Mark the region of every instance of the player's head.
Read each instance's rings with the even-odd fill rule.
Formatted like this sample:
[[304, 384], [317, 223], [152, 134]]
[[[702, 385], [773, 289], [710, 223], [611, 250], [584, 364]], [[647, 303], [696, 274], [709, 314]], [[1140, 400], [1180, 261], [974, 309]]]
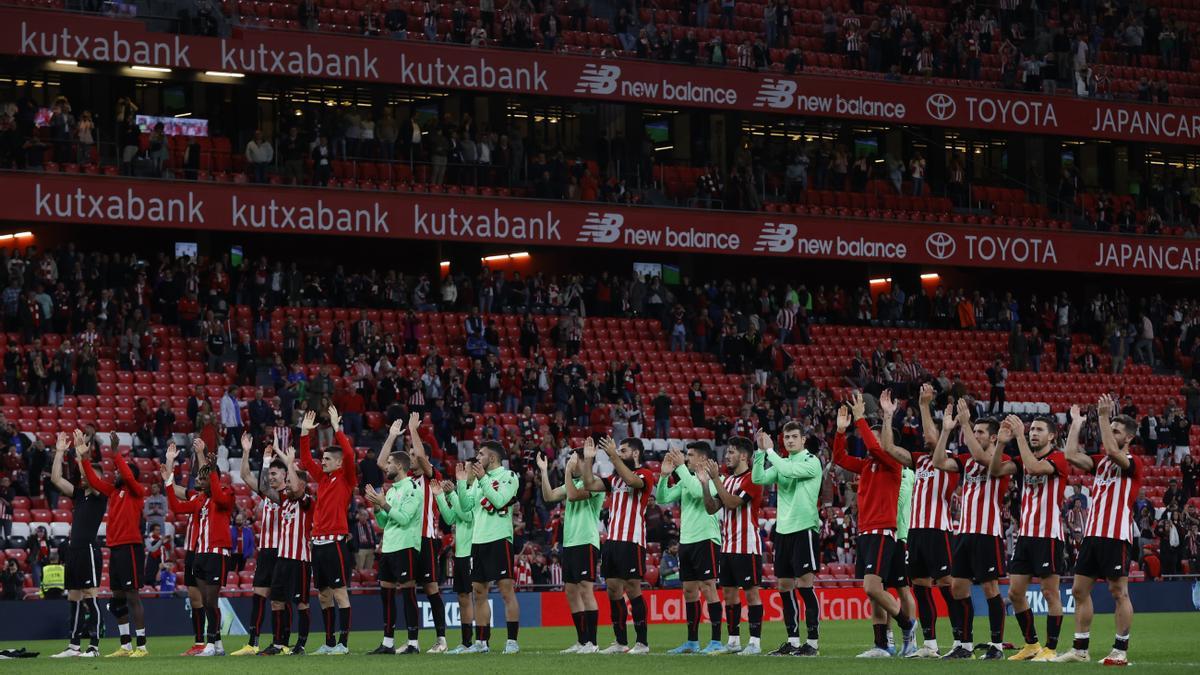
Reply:
[[1036, 452], [1040, 452], [1051, 446], [1057, 438], [1057, 422], [1054, 417], [1047, 415], [1038, 415], [1032, 421], [1029, 426], [1029, 442], [1032, 449]]
[[286, 466], [282, 461], [275, 459], [270, 464], [268, 468], [268, 484], [271, 490], [278, 492], [283, 489], [287, 476], [287, 471]]
[[1119, 447], [1123, 449], [1127, 447], [1137, 436], [1138, 426], [1137, 422], [1132, 416], [1122, 414], [1113, 417], [1110, 423], [1112, 431]]
[[342, 449], [337, 446], [330, 446], [325, 449], [322, 454], [321, 463], [323, 473], [330, 474], [340, 470], [344, 461]]
[[748, 438], [740, 436], [734, 436], [729, 438], [725, 456], [725, 465], [734, 473], [743, 473], [749, 465], [755, 447], [753, 442]]
[[489, 471], [500, 465], [503, 459], [505, 454], [503, 445], [499, 441], [490, 440], [482, 443], [480, 448], [477, 452], [477, 457], [479, 462], [485, 471]]
[[634, 469], [641, 466], [644, 450], [644, 446], [640, 438], [633, 437], [622, 440], [618, 448], [618, 455], [628, 468]]
[[999, 423], [995, 418], [989, 417], [984, 417], [977, 419], [973, 425], [973, 432], [977, 441], [982, 446], [986, 448], [995, 442], [1000, 427]]
[[[136, 464], [128, 464], [128, 468], [136, 481], [140, 481], [140, 470]], [[122, 473], [118, 471], [115, 478], [114, 483], [115, 487], [119, 489], [125, 486], [125, 482], [122, 476]]]
[[405, 475], [410, 471], [412, 462], [409, 453], [402, 451], [396, 451], [389, 454], [385, 466], [385, 470], [389, 481], [393, 481]]
[[805, 437], [803, 428], [800, 423], [793, 421], [789, 421], [782, 427], [783, 443], [784, 447], [790, 454], [799, 452], [803, 450], [805, 446]]
[[688, 467], [693, 469], [710, 460], [715, 458], [715, 454], [711, 445], [705, 441], [695, 441], [686, 445], [687, 450], [686, 454]]
[[212, 465], [208, 464], [199, 468], [196, 474], [195, 485], [196, 490], [203, 493], [208, 493], [211, 481], [214, 478]]

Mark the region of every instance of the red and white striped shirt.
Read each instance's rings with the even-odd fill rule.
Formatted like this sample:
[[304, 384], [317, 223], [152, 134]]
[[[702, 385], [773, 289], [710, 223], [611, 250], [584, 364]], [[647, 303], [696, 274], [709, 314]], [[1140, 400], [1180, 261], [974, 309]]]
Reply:
[[630, 542], [646, 547], [644, 516], [649, 497], [654, 491], [655, 477], [651, 471], [645, 467], [640, 467], [632, 471], [643, 480], [643, 488], [639, 489], [631, 487], [615, 472], [610, 479], [611, 498], [608, 540]]
[[195, 548], [197, 532], [196, 523], [197, 517], [188, 514], [187, 519], [187, 525], [185, 531], [185, 541], [183, 550], [188, 551], [194, 551]]
[[214, 554], [227, 555], [231, 546], [230, 520], [234, 501], [231, 491], [226, 490], [214, 472], [210, 488], [211, 496], [199, 492], [186, 501], [179, 500], [175, 495], [173, 486], [168, 485], [166, 491], [171, 511], [177, 514], [191, 513], [195, 522], [195, 540], [193, 550], [196, 554]]
[[410, 472], [410, 477], [423, 492], [424, 497], [422, 519], [422, 538], [440, 538], [438, 523], [439, 514], [435, 499], [430, 490], [430, 482], [441, 480], [440, 476], [435, 469], [433, 475], [429, 478], [418, 472]]
[[951, 499], [959, 481], [959, 475], [939, 470], [934, 467], [931, 454], [919, 452], [912, 453], [915, 472], [915, 481], [911, 500], [910, 529], [924, 528], [950, 531], [953, 526], [950, 514]]
[[861, 36], [859, 32], [855, 30], [849, 30], [846, 35], [846, 52], [861, 52]]
[[762, 554], [762, 547], [758, 527], [758, 515], [763, 496], [763, 486], [754, 484], [751, 479], [751, 472], [748, 470], [742, 474], [724, 477], [722, 484], [726, 491], [742, 500], [742, 504], [735, 509], [724, 508], [721, 512], [721, 552], [736, 554]]
[[310, 541], [313, 516], [313, 498], [307, 494], [299, 499], [286, 498], [279, 508], [279, 519], [280, 525], [278, 545], [278, 557], [305, 562], [311, 562], [311, 550]]
[[[1018, 536], [1023, 537], [1051, 538], [1061, 540], [1065, 540], [1061, 518], [1061, 506], [1064, 498], [1069, 468], [1064, 453], [1056, 450], [1049, 453], [1044, 459], [1054, 467], [1054, 473], [1047, 475], [1031, 475], [1025, 472], [1023, 479]], [[1014, 460], [1020, 466], [1021, 462], [1018, 456]]]
[[264, 499], [261, 503], [261, 511], [259, 521], [259, 549], [273, 549], [278, 547], [280, 536], [280, 504], [269, 499]]
[[1130, 469], [1124, 470], [1114, 461], [1106, 455], [1095, 455], [1091, 458], [1095, 463], [1093, 484], [1090, 495], [1091, 503], [1084, 532], [1084, 537], [1099, 537], [1123, 540], [1132, 544], [1133, 503], [1141, 486], [1141, 468], [1137, 457], [1129, 455]]
[[955, 458], [962, 478], [961, 514], [956, 534], [980, 534], [999, 537], [1003, 535], [1002, 514], [1002, 500], [1010, 481], [1009, 477], [992, 477], [988, 465], [977, 462], [969, 454]]

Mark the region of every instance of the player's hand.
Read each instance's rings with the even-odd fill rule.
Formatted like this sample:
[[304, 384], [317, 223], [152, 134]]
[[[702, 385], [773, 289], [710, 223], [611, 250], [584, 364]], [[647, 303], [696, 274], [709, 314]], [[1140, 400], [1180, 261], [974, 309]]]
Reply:
[[422, 419], [420, 413], [412, 412], [409, 416], [407, 426], [411, 433], [416, 434], [419, 429]]
[[367, 484], [364, 490], [364, 496], [369, 502], [377, 506], [380, 506], [383, 499], [381, 494], [371, 485]]
[[673, 459], [669, 452], [664, 455], [660, 467], [660, 475], [666, 476], [674, 470]]
[[430, 492], [434, 495], [442, 494], [443, 490], [442, 483], [438, 481], [430, 481]]
[[317, 427], [316, 420], [316, 415], [315, 411], [310, 411], [305, 414], [301, 420], [301, 432], [306, 433], [310, 432]]
[[266, 446], [263, 451], [263, 464], [268, 467], [272, 461], [275, 454], [276, 454], [276, 450], [274, 442], [272, 442]]
[[71, 447], [71, 435], [66, 432], [59, 432], [56, 438], [55, 451], [59, 454], [63, 453]]
[[110, 432], [109, 436], [110, 448], [113, 453], [117, 453], [120, 447], [119, 438], [117, 433], [115, 430]]
[[178, 448], [175, 443], [172, 441], [168, 443], [165, 455], [165, 459], [168, 464], [172, 465], [176, 462], [179, 452]]
[[468, 472], [466, 464], [462, 462], [458, 462], [455, 466], [455, 476], [456, 480], [465, 481], [468, 479]]
[[197, 457], [204, 455], [207, 447], [204, 441], [203, 441], [198, 434], [192, 441], [192, 446], [193, 450]]
[[1097, 405], [1097, 411], [1099, 416], [1103, 418], [1110, 417], [1115, 407], [1112, 397], [1108, 394], [1104, 394], [1100, 396]]
[[289, 467], [293, 466], [296, 456], [296, 449], [291, 447], [279, 449], [279, 458]]
[[482, 464], [478, 462], [472, 464], [471, 472], [473, 476], [477, 479], [482, 479], [485, 474]]
[[707, 472], [714, 480], [719, 479], [720, 475], [720, 470], [718, 465], [716, 461], [709, 459], [706, 464], [706, 468]]
[[893, 399], [890, 390], [885, 389], [881, 394], [879, 399], [882, 412], [886, 415], [889, 416], [893, 415], [896, 409], [896, 403]]
[[567, 479], [570, 480], [570, 475], [577, 466], [581, 460], [576, 453], [572, 452], [568, 457], [565, 466], [568, 475]]
[[403, 434], [405, 426], [402, 420], [397, 419], [389, 426], [388, 437], [393, 440]]
[[1083, 425], [1087, 419], [1087, 417], [1080, 408], [1079, 404], [1075, 404], [1070, 407], [1070, 416], [1073, 424]]
[[1017, 415], [1010, 415], [1007, 419], [1013, 431], [1014, 437], [1024, 436], [1025, 430], [1024, 423]]
[[243, 432], [240, 441], [243, 452], [243, 457], [248, 457], [253, 445], [253, 436], [248, 432]]
[[851, 403], [851, 411], [852, 415], [855, 420], [862, 419], [865, 414], [865, 402], [862, 393], [858, 391], [855, 391], [852, 396]]
[[956, 417], [959, 424], [966, 428], [970, 426], [970, 411], [965, 398], [961, 398], [957, 401], [956, 408]]
[[548, 459], [544, 453], [539, 451], [536, 455], [535, 460], [537, 466], [540, 471], [544, 472], [548, 471]]
[[609, 457], [615, 461], [618, 459], [618, 447], [614, 439], [608, 435], [600, 439], [599, 446]]
[[921, 386], [919, 397], [919, 401], [920, 405], [925, 406], [929, 405], [934, 400], [934, 388], [930, 383], [926, 383]]
[[585, 439], [583, 446], [583, 458], [586, 460], [594, 460], [597, 453], [597, 449], [593, 440], [590, 436]]
[[997, 437], [998, 443], [1000, 446], [1004, 446], [1012, 440], [1014, 432], [1009, 419], [1005, 418], [1000, 424], [1000, 428]]
[[72, 440], [73, 445], [78, 453], [82, 448], [85, 453], [89, 445], [86, 437], [83, 431], [79, 429], [75, 429], [73, 433]]
[[948, 404], [944, 409], [942, 421], [943, 428], [948, 431], [951, 431], [957, 427], [958, 421], [954, 414], [954, 407], [952, 404]]
[[694, 473], [695, 477], [703, 484], [708, 482], [709, 478], [710, 478], [706, 467], [702, 465], [695, 468]]
[[440, 484], [443, 492], [449, 494], [455, 490], [455, 484], [450, 481], [441, 481]]
[[757, 444], [758, 448], [765, 451], [773, 448], [773, 441], [769, 433], [761, 429], [757, 435]]
[[848, 428], [850, 424], [850, 412], [847, 406], [843, 405], [839, 406], [836, 424], [837, 424], [837, 433], [844, 433]]
[[331, 426], [335, 431], [340, 429], [341, 425], [341, 418], [335, 405], [330, 405], [328, 409], [328, 413]]

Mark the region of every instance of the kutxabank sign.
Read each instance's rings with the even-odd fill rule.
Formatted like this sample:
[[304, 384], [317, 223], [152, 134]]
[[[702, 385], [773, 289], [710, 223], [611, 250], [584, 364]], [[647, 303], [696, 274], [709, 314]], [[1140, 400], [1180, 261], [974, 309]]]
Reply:
[[228, 39], [149, 32], [137, 21], [19, 8], [0, 8], [0, 52], [8, 55], [236, 73], [375, 82], [445, 90], [488, 91], [549, 96], [564, 99], [598, 99], [722, 110], [756, 111], [892, 123], [1191, 145], [1200, 145], [1200, 110], [1184, 107], [1035, 95], [986, 87], [971, 88], [801, 74], [793, 77], [778, 73], [689, 66], [634, 59], [616, 59], [434, 44], [421, 40], [397, 40], [277, 30], [237, 29]]
[[143, 180], [115, 177], [0, 171], [0, 198], [6, 206], [3, 218], [23, 223], [60, 222], [88, 225], [119, 225], [292, 234], [408, 239], [436, 239], [535, 246], [593, 247], [783, 257], [1190, 277], [1200, 276], [1200, 241], [1161, 237], [1137, 237], [1049, 230], [968, 227], [848, 218], [646, 207], [563, 201], [492, 198], [406, 192], [340, 190], [223, 183]]

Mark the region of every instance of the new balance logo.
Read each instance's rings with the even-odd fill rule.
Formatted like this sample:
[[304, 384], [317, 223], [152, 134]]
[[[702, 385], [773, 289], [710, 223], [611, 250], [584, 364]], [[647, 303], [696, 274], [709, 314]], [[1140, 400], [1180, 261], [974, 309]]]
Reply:
[[798, 233], [798, 227], [791, 223], [768, 223], [764, 224], [753, 250], [759, 252], [787, 253], [793, 250], [795, 238]]
[[994, 567], [990, 567], [988, 571], [991, 572], [995, 571], [996, 568]]
[[615, 213], [607, 213], [589, 212], [577, 238], [577, 242], [604, 244], [613, 243], [619, 238], [624, 219], [623, 215]]
[[782, 80], [771, 78], [765, 78], [762, 85], [755, 98], [753, 106], [758, 108], [767, 107], [775, 109], [782, 109], [791, 107], [797, 90], [797, 83], [792, 80]]
[[590, 63], [585, 65], [579, 80], [575, 86], [574, 93], [600, 95], [607, 95], [613, 93], [617, 86], [617, 81], [621, 74], [621, 70], [619, 66], [608, 64], [600, 65]]

